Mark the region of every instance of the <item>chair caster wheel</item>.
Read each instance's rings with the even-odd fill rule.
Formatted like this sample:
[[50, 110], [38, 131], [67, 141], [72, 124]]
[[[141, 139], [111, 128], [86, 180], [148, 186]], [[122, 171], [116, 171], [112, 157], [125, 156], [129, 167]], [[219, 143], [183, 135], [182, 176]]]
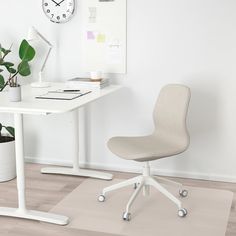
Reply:
[[130, 221], [131, 219], [131, 213], [127, 212], [124, 212], [123, 215], [123, 220], [126, 221]]
[[183, 198], [188, 196], [188, 191], [186, 190], [180, 190], [179, 193], [180, 196], [183, 197]]
[[105, 200], [105, 195], [101, 194], [98, 198], [99, 203], [100, 202], [104, 202]]
[[178, 212], [178, 216], [182, 218], [186, 216], [187, 214], [187, 210], [184, 208], [180, 209]]

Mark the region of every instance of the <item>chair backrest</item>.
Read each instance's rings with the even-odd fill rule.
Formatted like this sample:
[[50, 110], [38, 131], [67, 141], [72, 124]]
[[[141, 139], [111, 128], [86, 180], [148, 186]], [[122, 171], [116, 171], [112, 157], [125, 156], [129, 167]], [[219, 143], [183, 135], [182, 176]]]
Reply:
[[154, 114], [153, 114], [155, 126], [155, 130], [154, 135], [160, 136], [167, 141], [180, 146], [183, 150], [187, 149], [190, 140], [187, 128], [186, 121], [188, 108], [191, 95], [190, 89], [183, 85], [171, 84], [162, 88], [161, 90], [154, 109]]

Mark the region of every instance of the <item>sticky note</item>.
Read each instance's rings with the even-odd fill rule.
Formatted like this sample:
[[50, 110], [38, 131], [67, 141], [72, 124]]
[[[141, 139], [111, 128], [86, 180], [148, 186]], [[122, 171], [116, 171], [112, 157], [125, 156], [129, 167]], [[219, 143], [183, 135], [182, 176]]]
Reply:
[[105, 43], [106, 39], [106, 38], [105, 34], [98, 34], [97, 37], [97, 42], [100, 43]]
[[87, 39], [90, 40], [94, 40], [95, 39], [95, 35], [94, 35], [93, 31], [87, 31]]

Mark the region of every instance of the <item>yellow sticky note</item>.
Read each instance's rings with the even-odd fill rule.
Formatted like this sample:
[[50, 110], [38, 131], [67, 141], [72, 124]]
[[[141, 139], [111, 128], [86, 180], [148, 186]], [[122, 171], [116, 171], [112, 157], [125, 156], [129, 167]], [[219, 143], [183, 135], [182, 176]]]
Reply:
[[98, 34], [97, 37], [97, 42], [100, 43], [105, 43], [106, 39], [106, 38], [105, 34]]

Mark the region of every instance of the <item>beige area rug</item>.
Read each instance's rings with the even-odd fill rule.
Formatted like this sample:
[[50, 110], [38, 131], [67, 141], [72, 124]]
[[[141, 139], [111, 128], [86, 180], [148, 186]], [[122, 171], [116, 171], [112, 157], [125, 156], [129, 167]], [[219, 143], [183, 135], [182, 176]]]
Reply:
[[[122, 214], [130, 196], [134, 190], [130, 187], [126, 188], [107, 194], [105, 202], [101, 203], [97, 201], [97, 197], [103, 188], [123, 180], [116, 179], [109, 182], [105, 181], [88, 179], [86, 180], [51, 210], [51, 212], [66, 215], [70, 217], [70, 224], [65, 227], [74, 228], [72, 229], [88, 230], [97, 232], [101, 232], [119, 235], [138, 236], [173, 236], [224, 236], [226, 231], [228, 219], [232, 202], [233, 194], [232, 192], [220, 190], [203, 188], [188, 187], [189, 193], [188, 197], [183, 200], [183, 206], [188, 209], [188, 214], [186, 218], [179, 218], [177, 215], [177, 207], [160, 193], [152, 188], [150, 196], [144, 197], [141, 193], [131, 209], [132, 219], [129, 223], [122, 220]], [[174, 195], [179, 196], [173, 188], [168, 188]]]

